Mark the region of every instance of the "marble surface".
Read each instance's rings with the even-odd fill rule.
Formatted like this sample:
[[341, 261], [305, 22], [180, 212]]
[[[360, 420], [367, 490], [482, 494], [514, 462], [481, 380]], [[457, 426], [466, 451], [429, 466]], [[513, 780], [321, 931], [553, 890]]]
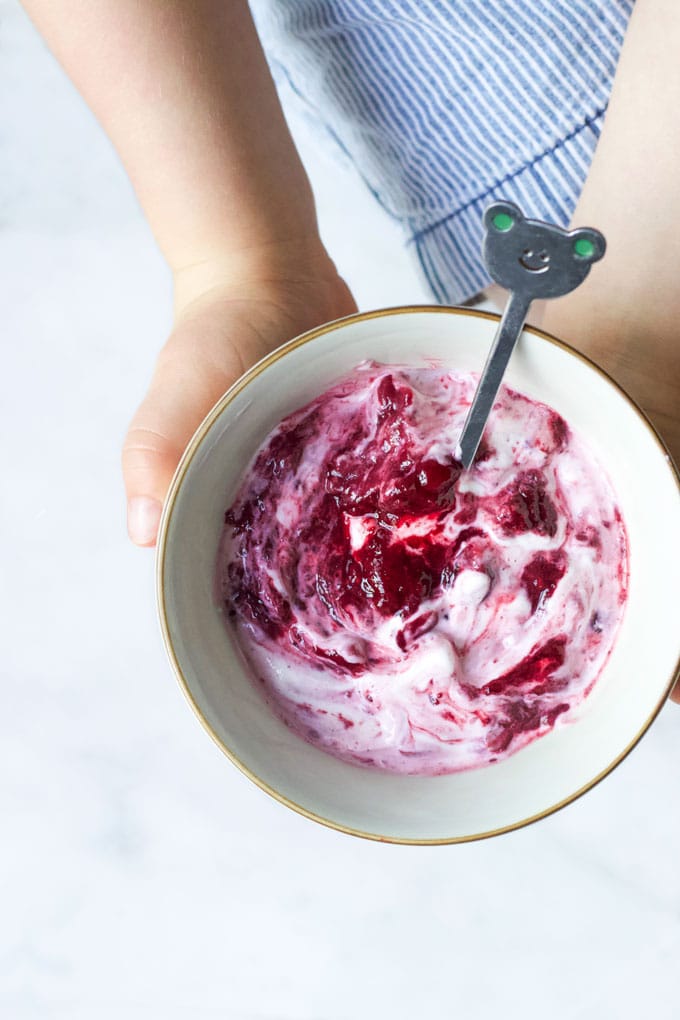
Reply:
[[[0, 140], [2, 148], [0, 259], [3, 299], [3, 370], [0, 381], [4, 481], [2, 492], [0, 787], [0, 1016], [9, 1020], [143, 1018], [147, 1020], [343, 1020], [469, 1017], [511, 1020], [653, 1016], [665, 1020], [680, 1016], [677, 974], [680, 943], [680, 710], [669, 704], [637, 750], [612, 776], [579, 802], [538, 825], [492, 841], [449, 848], [404, 848], [372, 844], [334, 833], [295, 815], [257, 790], [227, 762], [197, 724], [170, 673], [156, 624], [152, 556], [127, 544], [119, 466], [119, 444], [170, 322], [170, 282], [125, 177], [106, 139], [15, 3], [0, 0]], [[364, 307], [427, 299], [394, 231], [347, 171], [329, 162], [301, 127], [301, 144], [317, 189], [324, 234]]]

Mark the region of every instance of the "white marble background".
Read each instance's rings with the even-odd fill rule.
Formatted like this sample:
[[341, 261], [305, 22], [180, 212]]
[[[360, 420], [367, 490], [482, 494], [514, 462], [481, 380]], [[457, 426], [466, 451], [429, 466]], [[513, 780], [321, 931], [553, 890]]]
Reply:
[[[169, 324], [170, 285], [166, 271], [111, 147], [15, 3], [0, 0], [0, 272], [3, 328], [0, 407], [2, 444], [0, 627], [2, 637], [0, 737], [0, 1017], [10, 1020], [137, 1020], [345, 1020], [439, 1018], [677, 1018], [680, 1014], [680, 709], [668, 706], [639, 748], [609, 779], [575, 805], [531, 828], [484, 843], [444, 848], [393, 848], [342, 836], [299, 817], [263, 795], [227, 762], [195, 721], [166, 664], [155, 618], [152, 556], [127, 545], [118, 461], [121, 438]], [[364, 308], [425, 298], [394, 231], [354, 180], [315, 151], [308, 138], [302, 146], [317, 188], [324, 234]]]

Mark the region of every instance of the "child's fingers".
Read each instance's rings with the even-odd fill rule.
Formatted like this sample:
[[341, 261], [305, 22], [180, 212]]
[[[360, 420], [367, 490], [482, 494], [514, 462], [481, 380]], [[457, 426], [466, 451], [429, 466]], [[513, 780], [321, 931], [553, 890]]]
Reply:
[[680, 679], [676, 684], [671, 694], [671, 700], [672, 700], [680, 705]]
[[203, 361], [192, 344], [173, 344], [170, 355], [166, 352], [159, 360], [150, 389], [134, 417], [123, 446], [122, 463], [127, 500], [128, 533], [132, 541], [139, 546], [155, 545], [162, 506], [177, 464], [191, 436], [205, 415], [239, 372], [228, 373], [209, 360]]
[[178, 378], [163, 371], [158, 371], [147, 396], [136, 413], [124, 442], [122, 458], [123, 473], [127, 498], [127, 520], [129, 536], [134, 543], [141, 546], [151, 546], [155, 544], [163, 502], [171, 480], [184, 448], [195, 428], [210, 405], [209, 398], [198, 393], [188, 406], [185, 393], [178, 392]]
[[150, 546], [155, 545], [162, 508], [163, 499], [177, 462], [167, 442], [166, 438], [141, 426], [130, 428], [123, 451], [123, 470], [127, 495], [127, 528], [130, 539], [139, 546]]

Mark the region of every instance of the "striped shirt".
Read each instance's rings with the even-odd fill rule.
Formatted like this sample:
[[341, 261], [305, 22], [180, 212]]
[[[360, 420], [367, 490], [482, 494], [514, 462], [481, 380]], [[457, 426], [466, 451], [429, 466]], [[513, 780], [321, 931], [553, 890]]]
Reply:
[[283, 101], [300, 100], [328, 138], [347, 155], [384, 209], [401, 223], [436, 300], [450, 304], [469, 298], [490, 283], [480, 256], [483, 208], [495, 199], [516, 201], [527, 215], [567, 226], [580, 194], [603, 123], [620, 50], [634, 0], [251, 0], [251, 7]]

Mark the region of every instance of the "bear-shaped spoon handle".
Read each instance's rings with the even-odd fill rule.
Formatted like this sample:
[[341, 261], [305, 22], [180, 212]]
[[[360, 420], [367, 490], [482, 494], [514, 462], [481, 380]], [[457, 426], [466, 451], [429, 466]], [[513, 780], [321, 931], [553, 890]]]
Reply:
[[486, 208], [483, 219], [485, 230], [483, 257], [490, 276], [499, 285], [509, 290], [510, 294], [463, 428], [456, 453], [466, 469], [472, 465], [489, 415], [491, 411], [511, 354], [520, 335], [533, 300], [559, 297], [572, 291], [586, 278], [592, 264], [603, 257], [606, 245], [604, 236], [593, 228], [583, 228], [567, 231], [555, 225], [525, 218], [519, 207], [509, 202], [498, 202]]

